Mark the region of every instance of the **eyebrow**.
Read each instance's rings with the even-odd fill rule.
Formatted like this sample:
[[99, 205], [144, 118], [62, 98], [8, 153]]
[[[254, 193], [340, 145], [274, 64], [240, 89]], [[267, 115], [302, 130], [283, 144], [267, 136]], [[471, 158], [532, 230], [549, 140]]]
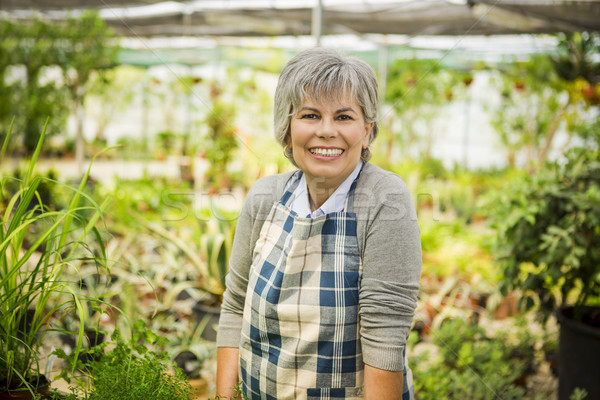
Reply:
[[[350, 111], [356, 113], [358, 113], [351, 107], [346, 107], [344, 108], [343, 108], [336, 110], [334, 114], [337, 114]], [[313, 111], [319, 113], [321, 111], [316, 108], [305, 106], [306, 107], [302, 107], [299, 111], [306, 111], [304, 110]]]

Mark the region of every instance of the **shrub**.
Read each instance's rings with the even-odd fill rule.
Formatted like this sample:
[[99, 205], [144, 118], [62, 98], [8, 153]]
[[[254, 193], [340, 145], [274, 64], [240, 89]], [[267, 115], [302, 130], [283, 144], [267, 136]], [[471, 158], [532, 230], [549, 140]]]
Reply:
[[501, 267], [503, 276], [500, 288], [504, 293], [518, 288], [524, 292], [520, 304], [525, 310], [538, 306], [540, 318], [545, 322], [556, 308], [566, 303], [573, 303], [577, 307], [596, 303], [600, 296], [600, 202], [600, 160], [598, 150], [584, 149], [573, 149], [567, 156], [566, 165], [550, 164], [537, 175], [514, 181], [499, 193], [491, 204], [490, 212], [497, 235], [495, 250], [497, 260]]
[[459, 399], [482, 400], [502, 398], [503, 399], [530, 399], [523, 387], [519, 386], [519, 379], [528, 371], [527, 366], [533, 362], [533, 352], [525, 352], [523, 348], [533, 349], [534, 338], [521, 332], [517, 335], [520, 342], [514, 345], [508, 339], [508, 333], [500, 333], [493, 337], [488, 337], [485, 330], [478, 326], [470, 325], [462, 319], [445, 321], [439, 329], [432, 331], [433, 341], [439, 352], [438, 356], [432, 358], [429, 351], [411, 357], [411, 366], [414, 376], [415, 396], [421, 400], [436, 399]]

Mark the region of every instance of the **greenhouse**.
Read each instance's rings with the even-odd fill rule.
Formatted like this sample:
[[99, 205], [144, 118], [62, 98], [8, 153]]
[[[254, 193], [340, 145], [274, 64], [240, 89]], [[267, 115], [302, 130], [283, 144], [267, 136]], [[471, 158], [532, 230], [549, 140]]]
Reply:
[[243, 0], [1, 0], [0, 9], [0, 399], [319, 399], [600, 399], [600, 129], [600, 0]]

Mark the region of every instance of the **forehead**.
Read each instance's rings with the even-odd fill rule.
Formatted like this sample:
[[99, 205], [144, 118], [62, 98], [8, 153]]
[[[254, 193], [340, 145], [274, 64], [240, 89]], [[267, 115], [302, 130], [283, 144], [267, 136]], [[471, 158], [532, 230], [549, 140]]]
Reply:
[[332, 108], [336, 109], [345, 108], [351, 108], [358, 112], [360, 109], [357, 99], [352, 96], [349, 92], [340, 92], [332, 94], [321, 94], [320, 96], [308, 95], [304, 98], [299, 106], [300, 108], [308, 106], [318, 108]]

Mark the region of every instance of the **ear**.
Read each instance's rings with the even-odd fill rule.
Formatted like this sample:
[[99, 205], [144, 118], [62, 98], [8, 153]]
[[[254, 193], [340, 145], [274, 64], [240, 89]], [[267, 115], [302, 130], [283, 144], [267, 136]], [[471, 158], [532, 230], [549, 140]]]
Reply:
[[371, 135], [371, 132], [374, 126], [374, 122], [372, 122], [370, 123], [365, 125], [365, 136], [363, 137], [362, 146], [363, 148], [367, 148], [369, 144], [369, 140]]

